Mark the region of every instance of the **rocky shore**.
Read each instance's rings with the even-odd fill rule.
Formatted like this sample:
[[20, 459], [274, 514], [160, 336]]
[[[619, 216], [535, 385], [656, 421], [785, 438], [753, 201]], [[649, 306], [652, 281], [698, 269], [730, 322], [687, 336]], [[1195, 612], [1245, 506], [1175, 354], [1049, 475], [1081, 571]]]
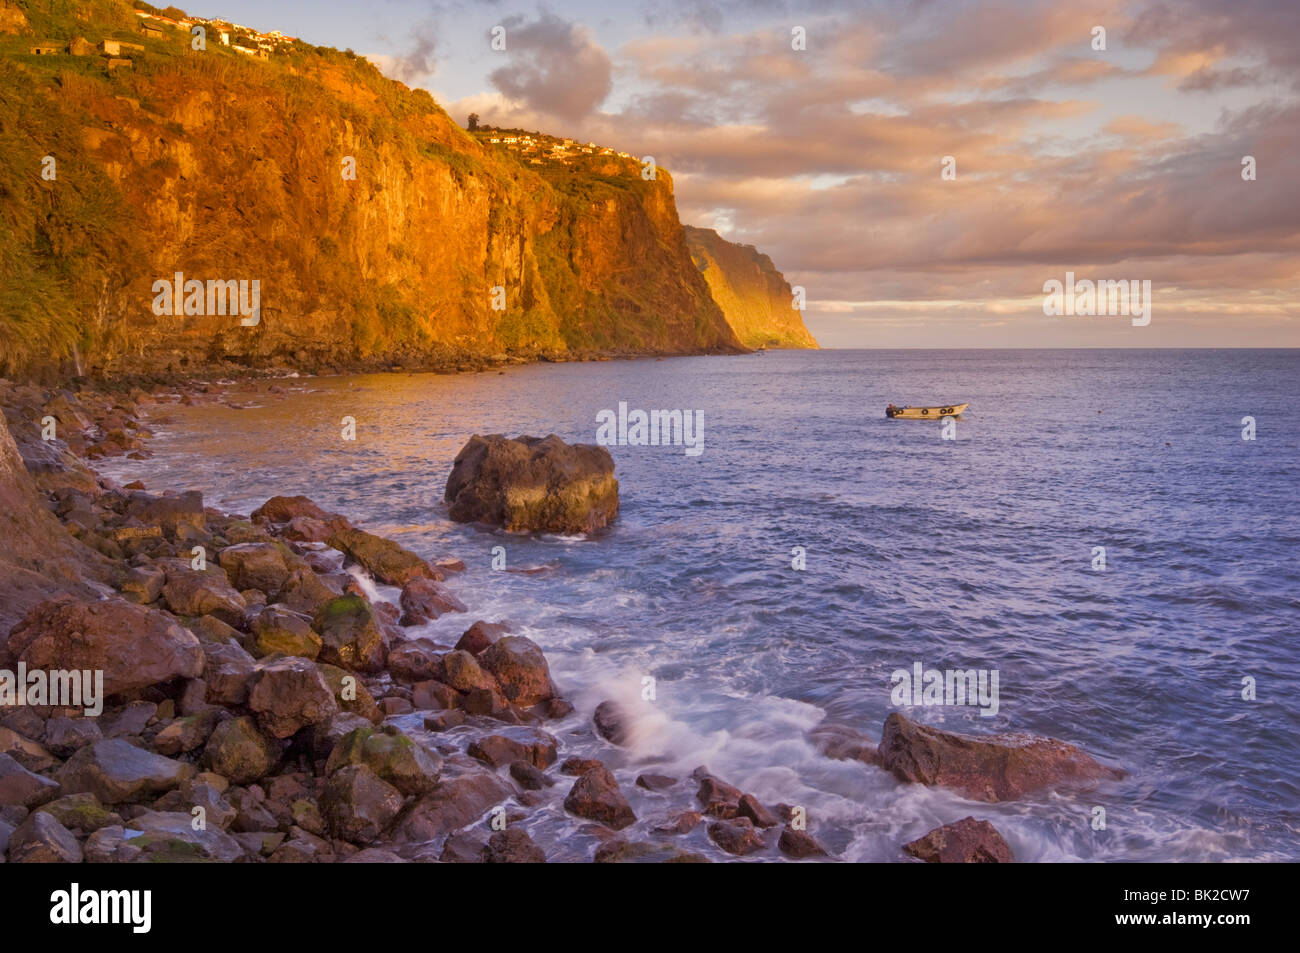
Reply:
[[[214, 385], [188, 384], [160, 396], [140, 389], [57, 391], [0, 382], [6, 425], [0, 428], [0, 672], [70, 670], [102, 672], [102, 712], [35, 694], [0, 705], [0, 862], [542, 862], [548, 858], [526, 829], [538, 814], [562, 819], [587, 839], [596, 862], [707, 862], [712, 859], [834, 859], [816, 835], [820, 821], [795, 804], [768, 804], [700, 767], [687, 777], [630, 771], [567, 751], [575, 723], [613, 750], [628, 742], [627, 715], [615, 702], [604, 702], [589, 719], [566, 700], [539, 645], [499, 622], [479, 619], [455, 594], [455, 576], [465, 567], [451, 554], [431, 562], [300, 495], [275, 496], [246, 516], [206, 507], [199, 493], [114, 483], [89, 467], [97, 457], [149, 454], [143, 412], [168, 402], [225, 399]], [[814, 739], [830, 757], [856, 759], [893, 773], [900, 782], [943, 785], [984, 803], [1120, 776], [1064, 742], [1015, 736], [966, 737], [926, 727], [894, 714], [879, 745], [847, 728], [822, 727]], [[1012, 852], [993, 825], [967, 816], [900, 847], [900, 855], [938, 862], [1006, 862]], [[490, 452], [473, 442], [447, 492], [478, 518], [501, 509], [509, 474], [491, 462], [524, 453], [506, 442]], [[414, 628], [450, 613], [465, 616], [463, 634], [450, 646], [416, 634]], [[596, 463], [598, 491], [582, 491], [601, 508], [597, 526], [617, 513], [617, 483]], [[549, 486], [537, 460], [565, 448], [533, 448], [529, 486]], [[590, 521], [529, 504], [548, 519]], [[374, 597], [376, 585], [401, 594], [392, 601]], [[626, 795], [635, 786], [641, 817]]]

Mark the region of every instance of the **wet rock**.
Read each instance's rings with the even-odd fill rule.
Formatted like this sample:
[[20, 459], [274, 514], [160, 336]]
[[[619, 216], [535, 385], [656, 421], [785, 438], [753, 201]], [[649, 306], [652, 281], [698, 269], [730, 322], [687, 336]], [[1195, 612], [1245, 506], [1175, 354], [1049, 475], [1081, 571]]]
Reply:
[[822, 753], [835, 760], [855, 760], [870, 764], [875, 763], [876, 745], [867, 737], [845, 726], [831, 724], [818, 726], [810, 732], [810, 737]]
[[446, 612], [467, 612], [467, 607], [442, 584], [429, 578], [420, 577], [411, 580], [403, 588], [400, 599], [402, 613], [399, 623], [404, 626], [420, 625], [437, 618]]
[[787, 825], [782, 831], [778, 841], [778, 846], [783, 853], [795, 859], [803, 859], [816, 856], [829, 856], [829, 853], [823, 845], [805, 831], [797, 830]]
[[554, 763], [557, 757], [557, 741], [553, 736], [542, 730], [522, 726], [513, 728], [475, 740], [468, 748], [468, 754], [492, 766], [497, 767], [521, 760], [529, 763], [540, 769], [544, 769]]
[[650, 791], [660, 791], [665, 790], [673, 786], [677, 783], [677, 779], [668, 776], [650, 773], [639, 775], [636, 780], [636, 785]]
[[698, 777], [699, 785], [697, 796], [705, 814], [722, 818], [735, 818], [739, 812], [739, 804], [742, 793], [739, 789], [707, 774], [703, 774]]
[[237, 839], [215, 825], [208, 825], [204, 830], [194, 830], [192, 815], [188, 813], [147, 811], [133, 818], [124, 826], [105, 827], [92, 834], [86, 843], [86, 859], [93, 863], [129, 863], [140, 862], [173, 863], [203, 861], [229, 863], [245, 858], [245, 851]]
[[310, 620], [303, 615], [280, 605], [271, 605], [262, 609], [250, 622], [250, 636], [247, 647], [255, 656], [263, 657], [277, 652], [314, 660], [320, 655], [323, 644], [322, 638], [312, 629]]
[[424, 726], [428, 731], [441, 732], [456, 727], [465, 723], [467, 717], [463, 711], [455, 710], [447, 710], [425, 717]]
[[10, 654], [31, 669], [103, 671], [103, 692], [108, 695], [144, 688], [179, 677], [195, 677], [201, 673], [204, 661], [198, 638], [159, 611], [116, 599], [93, 601], [62, 597], [38, 604], [10, 632], [7, 643]]
[[358, 677], [338, 667], [318, 662], [317, 667], [324, 677], [332, 693], [344, 711], [358, 715], [375, 724], [379, 723], [383, 717], [378, 705], [370, 692]]
[[45, 772], [57, 762], [54, 755], [41, 744], [9, 728], [0, 727], [0, 753], [9, 755], [23, 767], [34, 772]]
[[348, 864], [372, 864], [376, 863], [393, 864], [401, 864], [410, 863], [410, 861], [388, 850], [377, 848], [365, 848], [340, 862]]
[[702, 822], [702, 816], [699, 812], [687, 811], [676, 814], [663, 823], [652, 828], [655, 833], [668, 834], [685, 834], [695, 829]]
[[777, 817], [752, 795], [744, 793], [738, 801], [738, 816], [750, 819], [757, 828], [769, 828], [777, 826], [779, 822]]
[[56, 775], [66, 794], [92, 792], [103, 804], [114, 804], [135, 800], [147, 795], [162, 793], [175, 787], [196, 772], [192, 765], [155, 754], [136, 747], [121, 739], [106, 739], [84, 747], [74, 754]]
[[294, 541], [303, 542], [326, 542], [334, 531], [327, 523], [311, 517], [300, 516], [291, 519], [282, 531], [283, 538]]
[[991, 803], [1015, 799], [1034, 791], [1122, 778], [1123, 772], [1102, 765], [1076, 747], [1059, 740], [1018, 733], [983, 736], [961, 735], [911, 721], [896, 711], [887, 718], [877, 756], [879, 764], [902, 781], [949, 787], [972, 799]]
[[711, 863], [709, 859], [700, 854], [670, 845], [645, 842], [628, 842], [618, 837], [599, 845], [594, 857], [594, 863]]
[[442, 781], [437, 788], [416, 800], [399, 820], [393, 831], [393, 836], [405, 842], [424, 843], [442, 837], [479, 819], [491, 808], [512, 795], [511, 788], [490, 771]]
[[525, 708], [547, 700], [555, 694], [547, 662], [540, 647], [526, 637], [506, 635], [500, 638], [478, 656], [478, 664], [493, 676], [506, 700], [517, 707]]
[[635, 816], [612, 773], [602, 765], [587, 771], [578, 778], [564, 802], [565, 809], [581, 817], [599, 822], [617, 830], [627, 827], [635, 821]]
[[484, 863], [546, 863], [545, 854], [533, 841], [526, 831], [521, 828], [510, 828], [492, 833], [482, 851], [482, 859]]
[[220, 552], [219, 563], [226, 571], [232, 584], [239, 590], [254, 589], [267, 593], [277, 593], [287, 581], [290, 573], [284, 551], [274, 543], [251, 542], [226, 547]]
[[292, 570], [288, 580], [276, 595], [273, 602], [314, 618], [327, 606], [341, 595], [341, 589], [329, 587], [315, 572], [308, 568]]
[[320, 661], [350, 670], [376, 673], [384, 670], [387, 657], [387, 650], [382, 630], [371, 606], [365, 599], [355, 595], [344, 595], [329, 602], [316, 614], [313, 626], [323, 640]]
[[324, 510], [305, 496], [274, 496], [250, 514], [254, 521], [266, 521], [274, 523], [286, 523], [298, 517], [307, 517], [324, 522], [341, 518]]
[[422, 577], [441, 580], [442, 574], [434, 570], [422, 559], [397, 543], [355, 528], [346, 528], [335, 532], [327, 541], [330, 546], [344, 553], [348, 560], [359, 564], [378, 581], [386, 585], [404, 586], [414, 579]]
[[308, 658], [284, 657], [261, 666], [252, 678], [248, 706], [256, 715], [259, 726], [275, 738], [288, 738], [303, 728], [325, 721], [339, 711], [340, 707], [320, 670]]
[[510, 631], [508, 625], [497, 623], [490, 623], [479, 620], [472, 625], [462, 635], [454, 647], [457, 650], [468, 652], [476, 657], [493, 644], [503, 635]]
[[467, 692], [476, 689], [486, 689], [499, 694], [499, 687], [496, 679], [482, 668], [477, 660], [466, 651], [452, 651], [443, 656], [443, 671], [441, 680], [458, 691]]
[[440, 646], [428, 639], [416, 639], [397, 644], [391, 649], [388, 659], [388, 670], [395, 680], [403, 682], [418, 682], [442, 678], [442, 652]]
[[738, 817], [736, 818], [716, 821], [709, 826], [708, 831], [709, 838], [722, 850], [735, 855], [744, 855], [763, 850], [766, 846], [748, 818]]
[[388, 828], [402, 808], [403, 798], [397, 789], [380, 778], [364, 764], [348, 764], [330, 775], [321, 796], [322, 812], [331, 832], [336, 836], [354, 843], [363, 844], [373, 841]]
[[451, 835], [446, 841], [439, 859], [440, 863], [484, 863], [483, 854], [487, 845], [480, 835], [464, 832]]
[[327, 721], [316, 725], [313, 729], [311, 739], [312, 751], [316, 758], [327, 758], [339, 741], [348, 734], [360, 728], [372, 727], [372, 722], [354, 713], [343, 711], [333, 716]]
[[510, 763], [509, 770], [510, 775], [519, 786], [525, 790], [536, 791], [542, 790], [553, 783], [543, 771], [526, 760], [517, 760]]
[[176, 540], [182, 528], [205, 530], [206, 518], [201, 492], [191, 491], [172, 496], [153, 496], [140, 490], [130, 493], [125, 513], [126, 517], [137, 520], [141, 525], [158, 527], [169, 539]]
[[103, 806], [95, 795], [87, 792], [58, 798], [36, 809], [50, 814], [66, 828], [84, 834], [89, 834], [104, 827], [123, 824], [123, 817]]
[[987, 821], [967, 817], [956, 822], [934, 829], [922, 837], [902, 846], [904, 852], [927, 863], [1011, 863], [1013, 859], [1009, 845], [992, 824]]
[[430, 680], [416, 683], [412, 687], [412, 703], [416, 709], [425, 710], [433, 710], [448, 709], [455, 706], [459, 695], [453, 688], [440, 682]]
[[238, 784], [248, 784], [265, 776], [278, 765], [281, 755], [280, 747], [271, 739], [261, 732], [252, 718], [244, 716], [220, 723], [214, 730], [205, 747], [203, 761], [208, 769]]
[[545, 438], [523, 437], [513, 440], [500, 435], [473, 436], [457, 455], [444, 492], [451, 518], [459, 522], [482, 522], [516, 531], [583, 533], [606, 527], [618, 513], [618, 489], [612, 457], [605, 448], [587, 444], [569, 445], [553, 434]]
[[595, 768], [603, 768], [604, 764], [600, 760], [575, 757], [570, 757], [563, 762], [560, 768], [561, 775], [579, 776]]
[[627, 715], [623, 707], [616, 702], [608, 700], [597, 705], [593, 715], [593, 721], [599, 735], [612, 744], [619, 746], [625, 746], [630, 739]]
[[20, 805], [26, 808], [32, 808], [56, 797], [60, 789], [59, 784], [24, 768], [20, 763], [8, 754], [0, 754], [0, 805]]
[[67, 758], [81, 748], [102, 738], [101, 729], [94, 719], [88, 718], [61, 717], [50, 718], [45, 727], [44, 742], [51, 752], [61, 758]]
[[418, 795], [433, 790], [437, 785], [441, 769], [441, 759], [435, 754], [426, 750], [393, 726], [378, 728], [367, 726], [353, 731], [341, 739], [332, 750], [326, 766], [327, 773], [332, 774], [349, 764], [363, 764], [404, 795]]
[[336, 860], [336, 856], [328, 841], [304, 831], [299, 831], [296, 835], [275, 849], [267, 861], [271, 863], [331, 863]]
[[28, 816], [10, 835], [8, 840], [7, 857], [9, 863], [80, 863], [83, 858], [83, 851], [75, 836], [51, 814], [38, 811]]
[[385, 717], [410, 713], [415, 709], [412, 702], [399, 696], [389, 696], [380, 700], [379, 705], [381, 711]]

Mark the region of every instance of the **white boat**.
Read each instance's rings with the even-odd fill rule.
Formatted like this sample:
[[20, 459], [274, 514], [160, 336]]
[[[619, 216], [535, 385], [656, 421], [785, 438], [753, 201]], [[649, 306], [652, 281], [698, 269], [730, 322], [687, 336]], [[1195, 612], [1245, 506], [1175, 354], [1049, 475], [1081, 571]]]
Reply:
[[886, 410], [886, 416], [895, 419], [940, 419], [946, 416], [960, 416], [968, 407], [969, 403], [961, 403], [952, 405], [895, 407], [891, 404]]

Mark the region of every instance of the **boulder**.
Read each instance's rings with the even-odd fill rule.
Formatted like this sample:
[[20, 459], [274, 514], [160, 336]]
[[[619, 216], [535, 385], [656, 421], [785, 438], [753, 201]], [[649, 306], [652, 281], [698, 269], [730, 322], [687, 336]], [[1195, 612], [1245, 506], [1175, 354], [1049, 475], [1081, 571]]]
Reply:
[[629, 742], [630, 738], [629, 720], [623, 707], [618, 702], [607, 700], [598, 704], [593, 714], [593, 722], [598, 734], [604, 739], [617, 746], [624, 746]]
[[268, 594], [276, 594], [288, 580], [290, 572], [283, 550], [274, 543], [252, 542], [227, 547], [221, 551], [219, 559], [221, 567], [226, 570], [232, 584], [239, 590], [256, 589]]
[[352, 713], [376, 724], [383, 720], [383, 715], [371, 693], [358, 677], [338, 667], [319, 662], [317, 666], [329, 686], [331, 692], [339, 703], [343, 711]]
[[51, 814], [38, 811], [28, 816], [9, 836], [7, 853], [9, 863], [80, 863], [83, 859], [83, 851], [75, 836]]
[[700, 854], [670, 845], [647, 842], [629, 842], [618, 837], [605, 842], [598, 847], [593, 859], [595, 863], [627, 863], [636, 864], [659, 863], [711, 863], [709, 859]]
[[430, 639], [416, 639], [397, 644], [390, 651], [388, 657], [388, 669], [393, 678], [402, 682], [419, 682], [439, 678], [443, 675], [442, 654], [441, 648]]
[[499, 623], [490, 623], [479, 620], [475, 622], [471, 627], [464, 632], [454, 647], [457, 650], [467, 651], [476, 657], [493, 644], [503, 635], [511, 631], [507, 625]]
[[478, 664], [495, 678], [505, 699], [518, 707], [525, 708], [549, 699], [555, 694], [546, 659], [539, 646], [523, 636], [503, 636], [478, 656]]
[[569, 445], [553, 434], [545, 438], [521, 437], [511, 440], [500, 434], [487, 436], [473, 435], [456, 457], [444, 491], [451, 518], [459, 522], [482, 522], [514, 531], [582, 533], [605, 528], [618, 514], [618, 485], [613, 476], [614, 462], [607, 448], [585, 444]]
[[533, 841], [526, 831], [521, 828], [509, 828], [492, 834], [482, 849], [482, 862], [487, 863], [546, 863], [545, 853]]
[[263, 608], [250, 622], [250, 632], [247, 647], [255, 656], [263, 657], [277, 652], [314, 660], [320, 655], [323, 645], [321, 637], [312, 629], [310, 620], [303, 615], [280, 605], [271, 605]]
[[501, 732], [480, 738], [471, 743], [466, 753], [496, 768], [517, 761], [523, 761], [543, 770], [554, 763], [557, 757], [557, 742], [555, 737], [544, 731], [530, 727], [520, 726], [505, 729]]
[[67, 758], [86, 745], [99, 740], [103, 737], [100, 727], [93, 718], [76, 718], [59, 716], [48, 720], [45, 725], [44, 744], [58, 757]]
[[204, 751], [204, 763], [208, 769], [238, 784], [249, 784], [267, 775], [280, 762], [281, 752], [279, 745], [262, 733], [251, 717], [240, 717], [220, 723], [210, 736]]
[[733, 855], [744, 855], [763, 850], [766, 846], [750, 820], [744, 817], [717, 820], [708, 827], [708, 836], [719, 848]]
[[168, 560], [163, 562], [167, 578], [163, 591], [163, 598], [168, 609], [177, 615], [198, 616], [209, 614], [234, 627], [241, 627], [248, 604], [243, 596], [231, 585], [226, 573], [220, 566], [209, 563], [203, 570], [193, 569], [188, 561]]
[[400, 605], [403, 612], [398, 623], [403, 626], [421, 625], [447, 612], [467, 612], [467, 607], [442, 584], [430, 578], [418, 577], [405, 584], [400, 597]]
[[349, 764], [334, 772], [326, 783], [320, 799], [322, 813], [334, 836], [359, 844], [370, 843], [385, 831], [397, 816], [402, 807], [403, 798], [397, 789], [380, 778], [364, 764]]
[[202, 862], [231, 863], [245, 858], [245, 850], [237, 839], [214, 824], [208, 824], [204, 830], [194, 830], [194, 817], [188, 812], [169, 812], [147, 811], [134, 817], [124, 826], [103, 827], [88, 838], [85, 846], [86, 860], [95, 863], [137, 863], [142, 862], [165, 863]]
[[65, 827], [83, 834], [89, 834], [104, 827], [124, 824], [121, 816], [105, 807], [94, 794], [86, 792], [58, 798], [40, 807], [38, 811], [49, 813]]
[[256, 668], [256, 663], [252, 655], [239, 645], [234, 643], [204, 642], [202, 648], [206, 661], [204, 669], [205, 697], [207, 702], [218, 705], [233, 706], [246, 704], [248, 698], [250, 683]]
[[38, 772], [46, 771], [56, 763], [56, 759], [50, 751], [38, 742], [26, 737], [10, 728], [0, 726], [0, 754], [7, 754], [29, 771]]
[[1122, 778], [1124, 772], [1102, 765], [1076, 747], [1060, 740], [1019, 733], [983, 736], [962, 735], [913, 722], [897, 711], [887, 717], [877, 757], [879, 764], [902, 781], [954, 788], [970, 799], [992, 803], [1015, 799], [1034, 791]]
[[355, 595], [344, 595], [330, 601], [319, 610], [314, 619], [313, 627], [323, 640], [320, 661], [350, 670], [377, 673], [384, 669], [387, 656], [387, 649], [380, 623], [369, 603], [362, 597]]
[[1010, 847], [1002, 836], [990, 822], [968, 817], [932, 830], [920, 838], [904, 845], [902, 849], [906, 853], [927, 863], [1011, 863], [1013, 859]]
[[341, 708], [319, 668], [307, 658], [281, 657], [260, 667], [251, 679], [248, 706], [256, 715], [258, 724], [273, 737], [282, 739], [290, 737], [303, 728], [326, 721]]
[[743, 793], [739, 789], [705, 773], [700, 775], [697, 771], [699, 783], [697, 798], [703, 807], [703, 813], [716, 817], [733, 818], [739, 815], [739, 803]]
[[636, 820], [635, 815], [610, 771], [602, 765], [588, 770], [578, 778], [564, 802], [565, 809], [581, 817], [598, 822], [617, 830], [628, 826]]
[[499, 694], [500, 688], [496, 679], [482, 668], [477, 660], [465, 651], [451, 651], [442, 658], [443, 673], [440, 680], [460, 692], [468, 692], [475, 689], [487, 689]]
[[358, 728], [341, 738], [331, 751], [326, 767], [326, 773], [331, 774], [350, 764], [361, 764], [373, 771], [375, 775], [393, 786], [404, 795], [420, 795], [432, 790], [437, 786], [441, 769], [441, 759], [435, 754], [426, 750], [393, 726], [378, 728], [368, 726]]
[[82, 748], [70, 758], [57, 775], [65, 794], [88, 792], [94, 794], [103, 804], [115, 804], [137, 800], [145, 796], [162, 793], [175, 787], [195, 773], [193, 765], [171, 759], [139, 748], [122, 739], [105, 739]]
[[787, 825], [781, 832], [778, 842], [779, 849], [788, 856], [794, 859], [804, 859], [817, 856], [828, 856], [829, 852], [822, 844], [805, 831], [795, 829]]
[[739, 799], [737, 815], [751, 820], [755, 827], [764, 828], [776, 827], [779, 822], [776, 816], [752, 795], [745, 794]]
[[152, 566], [140, 566], [129, 569], [119, 585], [123, 598], [127, 601], [137, 604], [149, 604], [160, 598], [167, 577], [162, 570]]
[[32, 772], [23, 767], [16, 759], [7, 754], [0, 754], [0, 806], [19, 805], [25, 808], [31, 808], [51, 800], [59, 793], [60, 785], [41, 775]]
[[252, 520], [279, 523], [288, 522], [298, 517], [307, 517], [326, 522], [343, 518], [327, 512], [305, 496], [274, 496], [251, 514]]
[[213, 708], [198, 713], [177, 718], [160, 731], [153, 739], [153, 747], [157, 752], [166, 756], [173, 756], [194, 750], [204, 745], [217, 725], [223, 713], [218, 709]]
[[32, 669], [61, 669], [103, 671], [103, 693], [110, 695], [144, 688], [176, 678], [196, 677], [203, 671], [204, 657], [197, 637], [157, 610], [115, 599], [94, 601], [63, 597], [37, 604], [8, 635], [9, 654]]
[[399, 840], [414, 843], [426, 843], [456, 831], [479, 819], [492, 807], [507, 799], [513, 793], [510, 787], [492, 772], [484, 772], [442, 781], [434, 790], [421, 796], [407, 809], [394, 827], [393, 834]]
[[276, 595], [273, 602], [313, 618], [330, 603], [341, 595], [341, 589], [331, 588], [312, 569], [303, 567], [293, 570], [285, 584]]
[[175, 541], [183, 528], [205, 530], [206, 518], [201, 492], [191, 491], [172, 496], [154, 496], [142, 491], [134, 491], [129, 495], [124, 515], [146, 526], [158, 527], [170, 539]]
[[646, 773], [638, 776], [635, 782], [636, 785], [650, 791], [660, 791], [665, 790], [673, 786], [677, 783], [677, 779], [670, 776], [662, 775], [651, 773]]
[[344, 528], [333, 533], [327, 542], [330, 546], [344, 553], [348, 560], [360, 565], [379, 582], [389, 585], [404, 586], [415, 578], [441, 579], [443, 574], [431, 568], [426, 561], [395, 542], [355, 528]]

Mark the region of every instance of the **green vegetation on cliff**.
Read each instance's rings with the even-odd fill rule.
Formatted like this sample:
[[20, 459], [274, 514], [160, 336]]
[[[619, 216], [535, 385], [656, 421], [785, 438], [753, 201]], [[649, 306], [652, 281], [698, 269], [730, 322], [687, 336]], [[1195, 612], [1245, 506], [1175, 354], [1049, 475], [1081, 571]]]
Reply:
[[[637, 164], [597, 155], [560, 170], [529, 165], [466, 134], [423, 90], [409, 90], [350, 52], [277, 42], [265, 60], [223, 45], [210, 29], [205, 50], [193, 50], [186, 28], [150, 20], [161, 35], [146, 34], [126, 0], [0, 0], [0, 270], [0, 374], [65, 373], [75, 361], [87, 371], [193, 369], [234, 364], [260, 366], [428, 365], [484, 356], [561, 357], [590, 352], [675, 353], [739, 349], [739, 343], [690, 258], [666, 171], [643, 181]], [[260, 281], [261, 323], [249, 328], [230, 315], [157, 316], [152, 283], [178, 272], [188, 279]], [[116, 64], [94, 46], [108, 39], [141, 46], [121, 49]], [[504, 289], [505, 310], [493, 308], [495, 288]], [[57, 52], [32, 53], [47, 42]], [[342, 174], [355, 161], [355, 179]]]

